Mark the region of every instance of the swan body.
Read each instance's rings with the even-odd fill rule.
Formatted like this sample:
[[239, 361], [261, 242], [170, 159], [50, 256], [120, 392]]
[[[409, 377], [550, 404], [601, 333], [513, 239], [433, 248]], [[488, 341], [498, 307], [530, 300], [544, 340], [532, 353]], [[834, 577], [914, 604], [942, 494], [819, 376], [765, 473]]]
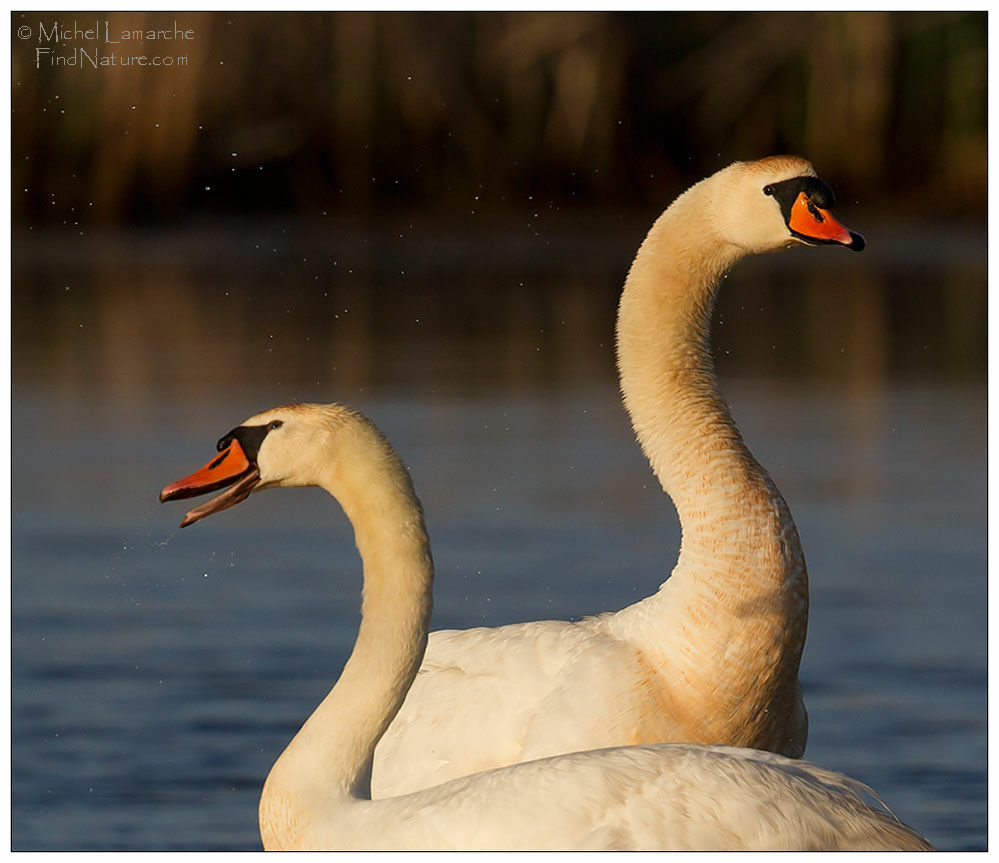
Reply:
[[801, 757], [807, 741], [807, 716], [797, 677], [807, 627], [808, 589], [805, 561], [791, 513], [773, 482], [747, 449], [719, 392], [708, 347], [715, 293], [724, 274], [746, 255], [776, 251], [800, 243], [831, 243], [861, 250], [864, 239], [842, 227], [828, 211], [833, 196], [807, 161], [792, 157], [773, 157], [755, 162], [733, 164], [688, 189], [656, 221], [635, 257], [621, 296], [617, 326], [618, 363], [623, 398], [637, 437], [663, 488], [678, 509], [683, 541], [673, 572], [655, 594], [622, 610], [573, 622], [545, 621], [431, 634], [423, 665], [403, 706], [376, 750], [372, 790], [377, 797], [404, 793], [476, 771], [570, 751], [668, 741], [736, 745]]
[[916, 832], [863, 801], [865, 787], [843, 776], [767, 752], [687, 744], [661, 744], [577, 752], [468, 775], [431, 788], [383, 799], [371, 799], [371, 773], [376, 745], [401, 706], [424, 657], [432, 602], [433, 565], [421, 508], [409, 476], [394, 450], [369, 420], [339, 405], [292, 405], [253, 416], [218, 442], [219, 455], [200, 471], [163, 489], [160, 499], [169, 500], [223, 488], [222, 494], [188, 513], [181, 526], [243, 501], [253, 491], [274, 487], [318, 485], [335, 497], [352, 523], [364, 570], [361, 621], [354, 648], [338, 681], [284, 750], [266, 779], [260, 802], [260, 829], [265, 850], [475, 850], [479, 849], [700, 850], [916, 850], [930, 847]]

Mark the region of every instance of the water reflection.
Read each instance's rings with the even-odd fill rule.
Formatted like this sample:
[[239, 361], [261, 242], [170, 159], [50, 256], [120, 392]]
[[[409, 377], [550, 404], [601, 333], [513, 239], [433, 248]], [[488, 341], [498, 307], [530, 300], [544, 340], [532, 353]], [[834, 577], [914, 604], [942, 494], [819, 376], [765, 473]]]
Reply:
[[[259, 495], [236, 516], [178, 533], [178, 514], [156, 504], [156, 490], [203, 460], [217, 436], [259, 408], [300, 399], [349, 401], [374, 417], [404, 454], [426, 507], [438, 570], [435, 628], [581, 615], [621, 606], [653, 591], [674, 561], [679, 537], [674, 511], [651, 478], [620, 407], [613, 362], [613, 319], [620, 283], [644, 226], [619, 225], [599, 248], [513, 230], [490, 243], [474, 235], [345, 227], [325, 237], [281, 228], [15, 244], [13, 291], [13, 847], [20, 849], [256, 848], [255, 805], [269, 764], [336, 676], [357, 627], [357, 566], [349, 530], [322, 495]], [[986, 843], [985, 282], [983, 256], [941, 254], [933, 267], [817, 249], [754, 260], [732, 273], [721, 300], [715, 342], [725, 393], [752, 449], [778, 482], [795, 514], [812, 574], [812, 616], [802, 673], [811, 719], [809, 758], [865, 779], [941, 849], [982, 848]]]
[[[571, 244], [574, 234], [536, 238], [507, 232], [487, 246], [477, 234], [460, 234], [451, 242], [407, 224], [382, 230], [332, 229], [326, 234], [273, 226], [267, 229], [129, 238], [56, 237], [15, 243], [13, 288], [15, 381], [36, 380], [51, 385], [94, 385], [140, 399], [142, 392], [210, 391], [251, 380], [324, 391], [331, 382], [342, 393], [386, 384], [462, 391], [613, 380], [613, 321], [619, 287], [644, 228], [630, 221], [593, 246]], [[985, 246], [977, 257], [940, 260], [938, 269], [914, 269], [878, 259], [876, 250], [849, 258], [839, 249], [800, 250], [745, 262], [722, 291], [714, 337], [720, 373], [821, 376], [872, 387], [889, 377], [983, 377], [985, 361]]]

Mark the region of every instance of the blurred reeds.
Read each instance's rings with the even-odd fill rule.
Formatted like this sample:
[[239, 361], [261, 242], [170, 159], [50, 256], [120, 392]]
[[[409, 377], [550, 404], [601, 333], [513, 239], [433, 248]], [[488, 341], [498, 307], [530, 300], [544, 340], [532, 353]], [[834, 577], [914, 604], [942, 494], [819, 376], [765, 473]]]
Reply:
[[[12, 14], [13, 363], [18, 384], [40, 390], [109, 388], [157, 399], [172, 386], [214, 391], [230, 380], [304, 381], [293, 397], [309, 397], [330, 378], [365, 388], [390, 381], [478, 389], [613, 378], [613, 316], [624, 272], [652, 218], [683, 188], [734, 159], [788, 151], [807, 156], [841, 195], [844, 218], [872, 240], [864, 255], [780, 256], [740, 267], [738, 292], [723, 292], [715, 336], [720, 370], [769, 376], [847, 377], [859, 386], [908, 376], [981, 379], [986, 355], [987, 37], [985, 13], [373, 13], [17, 13]], [[36, 66], [39, 27], [56, 23], [109, 30], [191, 29], [190, 40], [104, 44], [78, 39], [52, 45]], [[127, 56], [186, 56], [186, 65], [88, 68], [47, 62], [75, 47]]]
[[[445, 207], [479, 197], [482, 208], [516, 208], [543, 194], [571, 204], [655, 202], [729, 161], [777, 152], [797, 152], [817, 163], [823, 176], [868, 202], [879, 196], [935, 216], [985, 213], [987, 136], [987, 32], [985, 12], [398, 13], [162, 13], [12, 12], [12, 164], [14, 225], [177, 220], [193, 213], [355, 211], [387, 205]], [[105, 53], [185, 55], [186, 65], [91, 69], [82, 64], [53, 66], [47, 53], [36, 63], [38, 26], [106, 21], [110, 32], [177, 25], [194, 31], [191, 41], [101, 45]], [[97, 47], [78, 40], [57, 48]]]

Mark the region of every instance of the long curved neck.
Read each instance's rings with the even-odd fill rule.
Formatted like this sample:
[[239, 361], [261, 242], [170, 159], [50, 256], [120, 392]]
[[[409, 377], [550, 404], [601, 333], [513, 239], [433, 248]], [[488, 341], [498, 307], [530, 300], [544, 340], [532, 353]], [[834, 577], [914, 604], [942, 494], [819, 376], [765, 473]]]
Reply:
[[[637, 437], [659, 481], [676, 506], [683, 533], [678, 563], [666, 584], [672, 629], [683, 629], [707, 650], [711, 638], [720, 639], [729, 659], [741, 651], [747, 664], [773, 660], [771, 644], [781, 653], [779, 667], [768, 673], [795, 680], [807, 616], [807, 580], [804, 561], [790, 512], [770, 478], [748, 450], [718, 390], [710, 352], [710, 325], [720, 279], [747, 251], [716, 236], [708, 214], [711, 195], [696, 186], [679, 198], [656, 222], [640, 248], [624, 285], [617, 324], [618, 363], [623, 397]], [[664, 599], [661, 592], [643, 603], [648, 610]], [[707, 658], [690, 656], [692, 675], [699, 660], [706, 669]], [[752, 617], [754, 627], [741, 626]]]
[[618, 361], [623, 398], [638, 439], [665, 491], [675, 502], [684, 530], [683, 548], [692, 552], [703, 538], [693, 528], [708, 496], [718, 494], [727, 505], [712, 507], [712, 512], [735, 514], [735, 498], [757, 491], [766, 475], [746, 447], [717, 386], [710, 350], [710, 327], [718, 285], [725, 272], [746, 254], [742, 249], [716, 239], [708, 222], [685, 196], [677, 200], [656, 222], [639, 250], [626, 281], [620, 302], [617, 326]]
[[354, 469], [354, 475], [319, 484], [336, 495], [353, 526], [364, 572], [361, 620], [355, 646], [336, 685], [318, 706], [272, 768], [261, 799], [261, 829], [265, 847], [275, 847], [279, 835], [283, 844], [317, 818], [330, 816], [330, 809], [351, 799], [370, 799], [371, 765], [376, 744], [400, 708], [421, 663], [426, 645], [432, 606], [433, 564], [422, 512], [405, 469], [393, 451], [386, 449], [375, 459], [353, 459], [357, 465], [374, 461], [375, 470]]

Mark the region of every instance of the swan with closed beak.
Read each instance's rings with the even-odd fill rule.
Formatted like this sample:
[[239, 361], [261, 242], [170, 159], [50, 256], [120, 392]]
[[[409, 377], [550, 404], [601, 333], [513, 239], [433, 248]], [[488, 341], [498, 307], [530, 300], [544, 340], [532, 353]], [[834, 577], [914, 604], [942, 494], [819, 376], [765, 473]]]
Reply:
[[162, 489], [162, 501], [223, 489], [220, 495], [186, 514], [182, 527], [243, 501], [253, 492], [274, 487], [320, 486], [337, 499], [353, 526], [363, 566], [362, 615], [355, 646], [336, 684], [293, 738], [268, 775], [260, 801], [260, 831], [265, 850], [607, 849], [613, 850], [922, 850], [930, 847], [917, 833], [862, 799], [867, 789], [854, 779], [767, 752], [686, 744], [661, 744], [577, 752], [470, 775], [405, 795], [372, 800], [369, 788], [376, 745], [402, 704], [424, 656], [432, 604], [433, 565], [423, 514], [410, 477], [394, 449], [370, 421], [354, 411], [335, 405], [288, 405], [253, 416], [218, 441], [219, 455], [201, 470]]
[[[616, 331], [621, 392], [638, 440], [666, 494], [675, 504], [683, 533], [680, 553], [672, 572], [656, 593], [624, 609], [573, 622], [547, 621], [432, 633], [422, 668], [402, 708], [376, 750], [373, 780], [374, 796], [395, 795], [484, 769], [570, 751], [667, 740], [734, 745], [801, 757], [807, 741], [807, 716], [797, 677], [809, 613], [806, 563], [790, 510], [769, 476], [748, 450], [718, 389], [709, 344], [711, 317], [720, 280], [741, 258], [799, 245], [832, 245], [860, 251], [866, 241], [833, 218], [834, 195], [807, 161], [792, 156], [731, 164], [681, 194], [653, 225], [631, 265], [620, 300]], [[609, 561], [607, 574], [619, 580], [634, 577]]]

